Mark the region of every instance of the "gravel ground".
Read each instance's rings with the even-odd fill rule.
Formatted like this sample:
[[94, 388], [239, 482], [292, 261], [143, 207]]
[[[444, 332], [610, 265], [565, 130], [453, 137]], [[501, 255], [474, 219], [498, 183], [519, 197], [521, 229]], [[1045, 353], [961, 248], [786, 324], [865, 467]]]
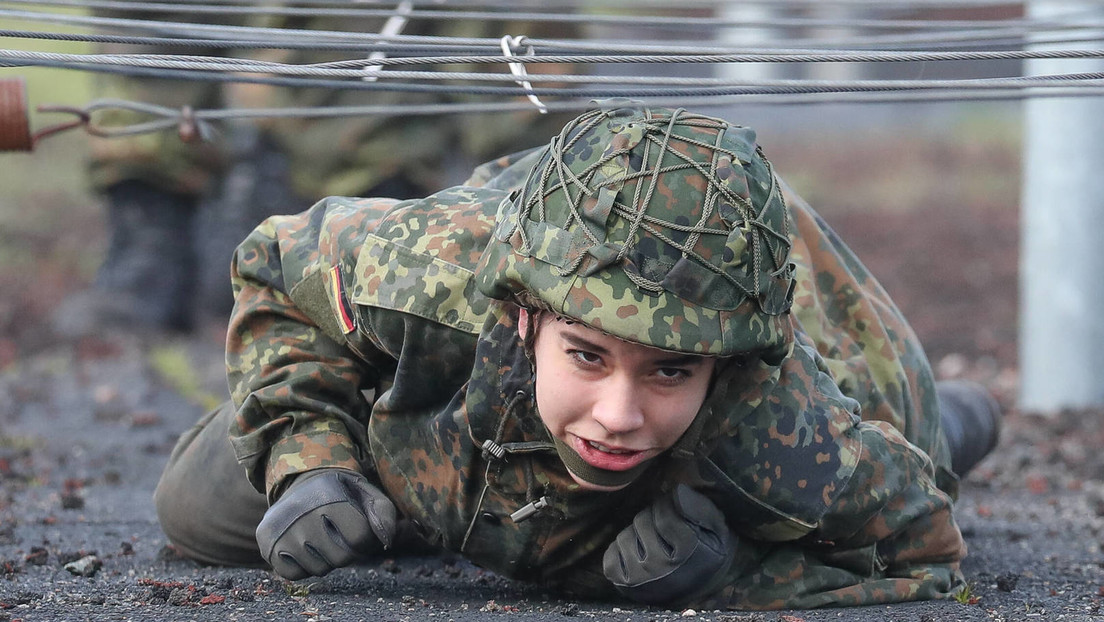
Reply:
[[629, 621], [692, 619], [724, 621], [798, 620], [1104, 620], [1104, 562], [1100, 553], [1104, 511], [1104, 461], [1096, 450], [1104, 441], [1097, 412], [1067, 412], [1051, 418], [1009, 412], [1002, 445], [966, 482], [958, 509], [971, 553], [963, 566], [972, 590], [967, 600], [854, 609], [757, 613], [669, 611], [612, 603], [564, 601], [538, 588], [506, 581], [454, 557], [378, 559], [313, 582], [288, 583], [265, 571], [201, 567], [175, 555], [158, 528], [150, 496], [174, 440], [223, 390], [220, 346], [215, 338], [153, 339], [104, 334], [29, 356], [0, 375], [0, 620], [485, 620], [500, 616], [536, 620], [571, 618]]

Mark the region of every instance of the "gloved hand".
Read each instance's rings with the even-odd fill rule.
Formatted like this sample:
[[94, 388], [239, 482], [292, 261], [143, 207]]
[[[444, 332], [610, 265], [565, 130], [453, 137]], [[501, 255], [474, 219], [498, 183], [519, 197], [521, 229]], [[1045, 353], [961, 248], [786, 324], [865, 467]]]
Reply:
[[622, 595], [635, 601], [650, 604], [681, 602], [721, 587], [715, 584], [729, 568], [735, 556], [737, 539], [728, 529], [721, 511], [705, 496], [680, 483], [673, 492], [637, 514], [632, 525], [624, 529], [606, 551], [603, 558], [603, 572]]
[[297, 478], [267, 511], [256, 530], [256, 538], [262, 555], [279, 575], [292, 581], [311, 576], [323, 576], [336, 568], [348, 565], [358, 558], [372, 554], [390, 546], [395, 535], [396, 511], [394, 504], [362, 475], [345, 469], [328, 468], [309, 472]]

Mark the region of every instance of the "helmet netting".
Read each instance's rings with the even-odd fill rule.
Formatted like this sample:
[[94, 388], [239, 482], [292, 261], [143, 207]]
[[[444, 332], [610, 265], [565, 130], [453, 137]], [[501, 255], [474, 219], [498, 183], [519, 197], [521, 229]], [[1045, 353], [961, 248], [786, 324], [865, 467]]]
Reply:
[[[630, 123], [642, 126], [643, 136], [640, 142], [617, 147], [615, 141], [608, 145], [600, 158], [578, 171], [573, 171], [563, 156], [610, 117], [605, 111], [594, 111], [564, 128], [550, 143], [545, 164], [532, 170], [524, 187], [544, 190], [527, 192], [519, 207], [519, 223], [535, 215], [538, 222], [548, 219], [546, 199], [560, 190], [569, 214], [563, 228], [576, 227], [595, 247], [605, 243], [585, 224], [582, 208], [584, 200], [596, 200], [601, 187], [639, 180], [630, 201], [614, 200], [610, 211], [628, 223], [628, 232], [613, 261], [621, 262], [628, 255], [639, 230], [644, 231], [731, 283], [747, 297], [758, 299], [762, 291], [761, 273], [764, 255], [772, 260], [770, 277], [776, 277], [787, 271], [786, 259], [790, 245], [787, 219], [782, 219], [781, 232], [758, 218], [751, 201], [737, 193], [721, 180], [718, 169], [724, 158], [738, 166], [741, 155], [723, 145], [724, 132], [730, 125], [722, 120], [691, 114], [679, 108], [666, 117], [646, 112], [644, 118], [633, 118]], [[759, 231], [762, 235], [745, 235], [752, 252], [754, 281], [750, 288], [694, 250], [704, 236], [728, 237], [733, 229], [706, 226], [722, 202], [734, 207], [739, 219], [732, 226]], [[680, 174], [694, 169], [705, 184], [704, 203], [698, 222], [688, 225], [659, 218], [649, 211], [663, 176]], [[598, 173], [615, 159], [630, 155], [635, 151], [639, 153], [641, 166], [636, 171], [632, 165], [617, 177], [604, 177]], [[644, 291], [656, 293], [664, 289], [660, 282], [635, 271], [625, 271], [628, 278]], [[672, 147], [679, 143], [709, 150], [708, 163]], [[582, 252], [569, 264], [559, 268], [560, 276], [566, 276], [577, 271], [588, 255]], [[762, 158], [772, 182], [768, 195], [783, 198], [768, 160]], [[681, 127], [699, 128], [706, 131], [694, 133], [714, 138], [709, 142], [674, 131]], [[523, 227], [518, 229], [523, 248], [531, 249], [532, 243]], [[685, 234], [683, 243], [664, 233], [664, 229]], [[539, 175], [539, 184], [534, 183], [533, 175]]]

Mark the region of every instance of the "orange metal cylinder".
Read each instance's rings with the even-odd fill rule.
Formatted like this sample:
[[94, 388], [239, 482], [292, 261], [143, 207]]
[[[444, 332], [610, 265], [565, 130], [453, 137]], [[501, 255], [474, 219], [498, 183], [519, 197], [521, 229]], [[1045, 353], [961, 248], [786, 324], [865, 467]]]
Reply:
[[31, 151], [33, 147], [33, 141], [30, 129], [25, 82], [22, 78], [6, 78], [0, 80], [0, 151]]

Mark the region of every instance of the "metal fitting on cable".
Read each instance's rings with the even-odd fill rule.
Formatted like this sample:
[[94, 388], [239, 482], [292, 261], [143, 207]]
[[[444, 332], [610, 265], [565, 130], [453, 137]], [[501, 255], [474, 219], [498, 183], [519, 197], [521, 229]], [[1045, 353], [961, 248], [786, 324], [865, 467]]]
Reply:
[[525, 521], [551, 505], [550, 501], [546, 496], [542, 496], [537, 500], [526, 505], [514, 512], [509, 516], [514, 523], [519, 523]]
[[482, 447], [484, 459], [487, 459], [492, 456], [497, 459], [503, 458], [506, 452], [504, 448], [492, 440], [488, 439], [483, 442]]
[[[548, 114], [548, 107], [534, 94], [532, 85], [528, 79], [528, 74], [524, 64], [516, 62], [509, 62], [508, 67], [515, 78], [515, 82], [525, 90], [527, 99], [534, 105], [541, 114]], [[506, 59], [517, 57], [514, 51], [526, 45], [526, 56], [535, 56], [533, 46], [528, 44], [524, 35], [517, 37], [506, 35], [500, 39], [500, 46]]]

